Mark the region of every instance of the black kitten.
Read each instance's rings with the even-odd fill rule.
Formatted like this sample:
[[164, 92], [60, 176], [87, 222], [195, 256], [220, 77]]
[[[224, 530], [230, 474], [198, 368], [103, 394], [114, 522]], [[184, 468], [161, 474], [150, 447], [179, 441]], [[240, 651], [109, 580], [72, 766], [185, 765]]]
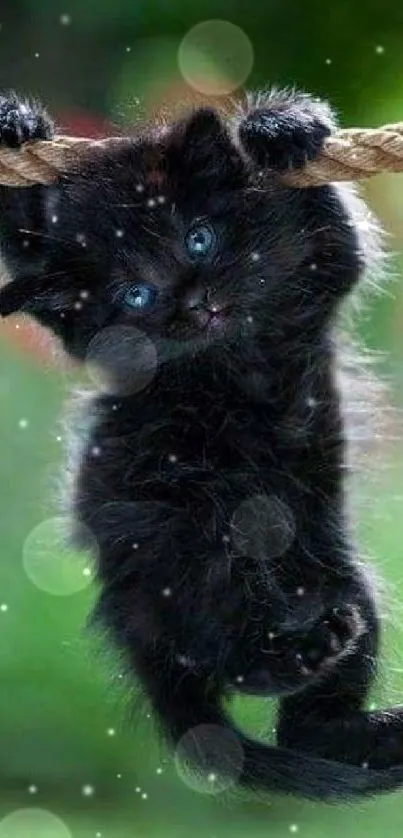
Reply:
[[[143, 683], [167, 738], [205, 772], [233, 773], [244, 787], [290, 792], [321, 799], [347, 798], [392, 789], [403, 782], [403, 710], [367, 714], [363, 707], [376, 668], [378, 624], [372, 593], [350, 543], [343, 493], [344, 433], [335, 378], [335, 350], [331, 332], [340, 304], [359, 279], [365, 266], [365, 243], [357, 236], [355, 203], [336, 186], [295, 190], [284, 186], [277, 171], [316, 157], [334, 124], [328, 107], [304, 94], [276, 92], [258, 97], [228, 126], [214, 110], [202, 109], [166, 129], [93, 152], [54, 186], [1, 190], [2, 248], [13, 279], [0, 293], [0, 310], [4, 316], [20, 309], [29, 313], [60, 337], [68, 353], [103, 369], [102, 392], [93, 398], [89, 434], [76, 472], [74, 506], [76, 520], [90, 528], [98, 540], [101, 593], [98, 612]], [[233, 690], [280, 696], [277, 748], [252, 740], [234, 726], [223, 705]], [[7, 144], [52, 133], [42, 108], [5, 98], [0, 99], [0, 139]]]

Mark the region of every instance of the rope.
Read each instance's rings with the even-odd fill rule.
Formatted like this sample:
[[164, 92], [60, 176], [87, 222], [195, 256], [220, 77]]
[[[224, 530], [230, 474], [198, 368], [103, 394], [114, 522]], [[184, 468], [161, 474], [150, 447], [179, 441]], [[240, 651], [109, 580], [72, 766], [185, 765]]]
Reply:
[[[383, 172], [403, 172], [403, 122], [372, 129], [342, 129], [328, 138], [321, 154], [314, 162], [308, 162], [303, 169], [286, 172], [283, 176], [284, 181], [290, 185], [299, 187], [316, 186], [334, 181], [359, 180]], [[0, 184], [11, 186], [22, 186], [52, 183], [60, 173], [65, 172], [76, 162], [80, 152], [104, 148], [111, 144], [115, 145], [120, 142], [128, 142], [123, 138], [110, 138], [99, 140], [62, 136], [49, 141], [39, 141], [25, 144], [18, 150], [0, 148]]]

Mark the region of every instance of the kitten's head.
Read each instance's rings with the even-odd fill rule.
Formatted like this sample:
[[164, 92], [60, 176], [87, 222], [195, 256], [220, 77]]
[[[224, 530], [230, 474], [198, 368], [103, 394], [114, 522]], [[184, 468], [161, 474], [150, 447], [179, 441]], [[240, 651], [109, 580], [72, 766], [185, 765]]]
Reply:
[[44, 216], [8, 240], [9, 257], [16, 279], [0, 292], [0, 310], [4, 315], [23, 308], [62, 338], [66, 350], [81, 360], [100, 331], [113, 328], [133, 329], [155, 345], [158, 357], [165, 360], [230, 346], [234, 352], [261, 332], [280, 340], [287, 319], [299, 317], [315, 298], [303, 284], [304, 270], [308, 281], [312, 279], [311, 263], [315, 257], [317, 219], [306, 214], [304, 190], [285, 189], [270, 174], [256, 171], [216, 112], [204, 109], [150, 138], [122, 141], [82, 162], [79, 170], [46, 191]]

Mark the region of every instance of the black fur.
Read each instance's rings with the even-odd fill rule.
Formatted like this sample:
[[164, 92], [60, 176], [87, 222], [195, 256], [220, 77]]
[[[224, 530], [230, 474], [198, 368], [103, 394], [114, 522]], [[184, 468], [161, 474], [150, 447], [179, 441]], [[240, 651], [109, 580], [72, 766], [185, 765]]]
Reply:
[[[239, 745], [239, 782], [243, 787], [288, 792], [319, 799], [344, 799], [393, 789], [403, 783], [403, 710], [367, 713], [363, 707], [377, 666], [378, 622], [373, 594], [351, 543], [344, 498], [345, 434], [335, 379], [337, 361], [332, 329], [341, 303], [356, 285], [366, 265], [365, 247], [356, 229], [356, 206], [346, 191], [330, 185], [303, 190], [284, 187], [277, 171], [314, 158], [333, 124], [328, 106], [301, 94], [275, 91], [256, 98], [227, 125], [213, 109], [199, 110], [175, 124], [93, 153], [51, 188], [1, 189], [2, 249], [13, 279], [0, 292], [0, 312], [5, 316], [22, 309], [53, 331], [76, 359], [98, 358], [107, 372], [106, 392], [93, 396], [89, 434], [76, 467], [73, 496], [75, 518], [90, 528], [98, 540], [101, 593], [97, 612], [142, 682], [166, 736], [183, 750], [206, 771], [234, 770], [209, 747], [206, 725], [219, 725], [232, 733]], [[235, 727], [223, 703], [235, 691], [280, 696], [277, 748], [251, 739]], [[0, 100], [0, 139], [8, 145], [51, 133], [51, 123], [38, 105], [26, 112], [13, 97]], [[185, 245], [195, 220], [202, 219], [212, 240], [203, 262]], [[157, 303], [148, 311], [127, 310], [127, 291], [138, 297], [138, 284], [147, 281], [158, 291]]]

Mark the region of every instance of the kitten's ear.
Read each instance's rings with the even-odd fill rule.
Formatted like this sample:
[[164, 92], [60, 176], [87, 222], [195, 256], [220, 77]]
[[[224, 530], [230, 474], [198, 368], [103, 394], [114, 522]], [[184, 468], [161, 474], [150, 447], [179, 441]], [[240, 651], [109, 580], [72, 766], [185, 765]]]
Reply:
[[222, 143], [223, 139], [226, 139], [226, 132], [222, 121], [217, 111], [212, 108], [205, 107], [194, 111], [184, 124], [184, 143], [199, 144], [211, 141]]
[[176, 125], [173, 132], [168, 156], [171, 162], [172, 174], [177, 175], [180, 171], [183, 178], [193, 178], [223, 180], [238, 180], [244, 178], [244, 164], [241, 156], [232, 139], [229, 131], [217, 111], [212, 108], [200, 108], [194, 112], [187, 119]]

